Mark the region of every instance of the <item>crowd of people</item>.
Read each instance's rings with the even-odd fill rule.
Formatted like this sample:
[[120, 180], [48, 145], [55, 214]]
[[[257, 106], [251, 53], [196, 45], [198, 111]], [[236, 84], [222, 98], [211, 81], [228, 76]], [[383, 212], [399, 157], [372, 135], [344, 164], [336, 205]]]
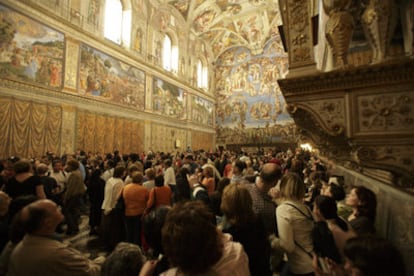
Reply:
[[[247, 275], [346, 275], [405, 275], [401, 254], [391, 243], [376, 236], [375, 227], [377, 201], [375, 193], [357, 183], [346, 183], [342, 176], [332, 174], [330, 168], [310, 152], [299, 149], [295, 151], [263, 150], [252, 153], [219, 150], [212, 152], [189, 150], [175, 153], [150, 152], [139, 154], [122, 154], [117, 151], [104, 155], [82, 152], [57, 156], [49, 152], [39, 160], [11, 157], [1, 162], [0, 193], [0, 275]], [[89, 216], [89, 235], [96, 235], [107, 253], [106, 257], [90, 259], [60, 239], [78, 234], [81, 214]]]

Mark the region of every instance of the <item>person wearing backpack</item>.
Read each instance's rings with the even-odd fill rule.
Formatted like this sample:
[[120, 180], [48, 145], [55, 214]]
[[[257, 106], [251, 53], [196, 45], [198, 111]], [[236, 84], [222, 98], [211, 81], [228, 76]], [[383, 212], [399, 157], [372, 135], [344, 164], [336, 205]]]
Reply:
[[281, 179], [279, 196], [280, 202], [276, 210], [276, 214], [279, 237], [271, 235], [270, 239], [272, 248], [277, 249], [282, 248], [286, 253], [288, 260], [280, 275], [282, 276], [289, 275], [303, 275], [310, 276], [314, 275], [312, 263], [313, 259], [313, 250], [312, 231], [314, 224], [313, 216], [311, 211], [303, 202], [305, 194], [305, 185], [301, 177], [295, 173], [287, 173]]

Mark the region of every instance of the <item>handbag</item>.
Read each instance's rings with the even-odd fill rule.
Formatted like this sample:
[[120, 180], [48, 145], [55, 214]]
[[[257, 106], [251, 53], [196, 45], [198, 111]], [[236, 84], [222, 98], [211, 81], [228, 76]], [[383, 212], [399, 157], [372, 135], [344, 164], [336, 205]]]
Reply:
[[124, 214], [126, 206], [125, 205], [125, 201], [123, 197], [123, 187], [122, 189], [114, 207], [112, 211], [115, 213]]

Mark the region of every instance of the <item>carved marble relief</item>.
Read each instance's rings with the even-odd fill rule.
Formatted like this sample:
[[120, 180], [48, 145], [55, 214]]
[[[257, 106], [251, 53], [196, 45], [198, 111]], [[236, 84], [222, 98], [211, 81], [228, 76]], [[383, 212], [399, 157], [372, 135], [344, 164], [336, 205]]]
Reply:
[[397, 21], [397, 7], [394, 0], [370, 0], [362, 15], [361, 24], [362, 22], [366, 37], [370, 44], [373, 54], [372, 63], [378, 63], [383, 61], [387, 55], [391, 40], [393, 36]]
[[373, 95], [359, 96], [357, 98], [358, 114], [357, 118], [358, 122], [358, 131], [362, 133], [365, 132], [385, 132], [389, 131], [398, 132], [412, 132], [414, 129], [414, 97], [408, 93], [400, 93], [394, 94]]
[[289, 62], [291, 68], [299, 67], [305, 65], [314, 63], [313, 56], [314, 58], [312, 40], [312, 29], [309, 12], [309, 1], [305, 0], [286, 0], [285, 2], [287, 14], [286, 18], [288, 22], [284, 22], [284, 28], [285, 32], [288, 32], [288, 40]]
[[315, 101], [306, 101], [306, 103], [301, 103], [300, 106], [302, 107], [306, 107], [307, 110], [311, 110], [314, 115], [321, 123], [326, 132], [334, 136], [341, 134], [345, 131], [346, 122], [345, 105], [345, 101], [342, 97], [337, 99], [330, 99]]

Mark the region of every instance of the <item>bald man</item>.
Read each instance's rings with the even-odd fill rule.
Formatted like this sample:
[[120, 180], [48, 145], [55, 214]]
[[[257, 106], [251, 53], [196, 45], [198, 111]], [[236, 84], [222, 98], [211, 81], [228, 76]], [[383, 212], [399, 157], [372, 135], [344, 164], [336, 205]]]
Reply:
[[11, 255], [8, 275], [29, 275], [33, 276], [38, 275], [100, 275], [100, 265], [96, 262], [92, 261], [85, 257], [81, 253], [58, 240], [54, 234], [56, 227], [64, 218], [59, 206], [51, 200], [39, 200], [30, 204], [22, 209], [21, 217], [27, 234], [14, 250]]

